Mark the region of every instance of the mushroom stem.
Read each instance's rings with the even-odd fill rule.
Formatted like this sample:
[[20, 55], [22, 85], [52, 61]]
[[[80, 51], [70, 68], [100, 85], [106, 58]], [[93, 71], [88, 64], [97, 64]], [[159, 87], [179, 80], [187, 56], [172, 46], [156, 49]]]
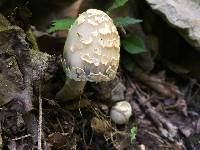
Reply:
[[83, 93], [84, 88], [86, 84], [86, 81], [76, 81], [67, 77], [67, 78], [63, 87], [57, 94], [56, 97], [57, 98], [61, 100], [71, 100], [79, 96]]

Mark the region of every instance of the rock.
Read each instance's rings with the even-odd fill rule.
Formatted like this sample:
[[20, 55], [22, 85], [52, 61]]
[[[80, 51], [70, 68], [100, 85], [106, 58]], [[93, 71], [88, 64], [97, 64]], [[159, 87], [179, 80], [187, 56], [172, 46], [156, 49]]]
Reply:
[[146, 0], [152, 9], [156, 11], [170, 23], [173, 27], [177, 28], [181, 36], [183, 36], [188, 43], [194, 47], [195, 47], [196, 50], [200, 51], [200, 19], [198, 19], [200, 15], [200, 1], [196, 0], [175, 0], [177, 1], [168, 0], [162, 1], [164, 0]]
[[112, 90], [111, 92], [111, 96], [113, 101], [117, 101], [124, 100], [125, 99], [124, 94], [126, 90], [126, 87], [124, 85], [124, 83], [123, 85], [120, 81]]
[[92, 87], [96, 88], [97, 92], [98, 93], [99, 93], [98, 97], [100, 97], [98, 98], [104, 101], [111, 102], [115, 102], [120, 101], [125, 99], [125, 96], [126, 88], [122, 80], [118, 78], [115, 78], [114, 80], [107, 82], [102, 82], [97, 85], [95, 84], [92, 85]]

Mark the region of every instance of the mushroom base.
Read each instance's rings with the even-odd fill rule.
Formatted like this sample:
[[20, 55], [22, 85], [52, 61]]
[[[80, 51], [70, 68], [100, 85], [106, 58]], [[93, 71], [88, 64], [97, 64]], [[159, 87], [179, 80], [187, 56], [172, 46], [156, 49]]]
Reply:
[[69, 100], [70, 100], [74, 99], [82, 94], [84, 90], [85, 84], [86, 86], [86, 81], [76, 81], [72, 79], [68, 78], [67, 77], [65, 84], [61, 90], [56, 94], [56, 98], [57, 98], [64, 101]]

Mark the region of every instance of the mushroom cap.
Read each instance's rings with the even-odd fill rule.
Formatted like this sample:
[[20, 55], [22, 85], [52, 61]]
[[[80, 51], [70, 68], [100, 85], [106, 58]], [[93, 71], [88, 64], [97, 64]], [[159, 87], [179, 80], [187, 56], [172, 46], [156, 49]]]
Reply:
[[92, 9], [88, 9], [88, 10], [79, 15], [79, 16], [73, 24], [70, 29], [68, 33], [67, 39], [65, 43], [64, 52], [64, 67], [66, 74], [68, 77], [77, 81], [89, 81], [94, 82], [109, 81], [115, 78], [118, 66], [119, 66], [120, 48], [120, 38], [117, 29], [113, 23], [112, 19], [104, 12], [100, 10]]
[[132, 109], [130, 103], [126, 101], [121, 101], [119, 102], [118, 102], [112, 107], [110, 112], [110, 116], [113, 122], [115, 122], [117, 124], [124, 124], [128, 122], [130, 117], [132, 114]]

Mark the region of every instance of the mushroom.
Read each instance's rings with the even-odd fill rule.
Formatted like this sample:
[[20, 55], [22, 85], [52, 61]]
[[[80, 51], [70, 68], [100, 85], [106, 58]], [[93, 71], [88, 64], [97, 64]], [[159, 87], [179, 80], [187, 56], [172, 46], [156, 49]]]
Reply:
[[69, 30], [67, 39], [65, 43], [63, 57], [64, 55], [63, 67], [67, 77], [64, 87], [58, 92], [57, 97], [61, 99], [73, 99], [80, 95], [83, 92], [86, 81], [95, 82], [109, 81], [115, 78], [119, 63], [120, 51], [120, 38], [117, 29], [113, 23], [112, 19], [105, 13], [103, 11], [95, 9], [88, 9], [88, 10], [79, 15]]
[[132, 109], [130, 103], [126, 101], [122, 101], [118, 102], [111, 108], [110, 115], [112, 121], [117, 124], [121, 124], [120, 125], [128, 123], [129, 119], [132, 114]]

